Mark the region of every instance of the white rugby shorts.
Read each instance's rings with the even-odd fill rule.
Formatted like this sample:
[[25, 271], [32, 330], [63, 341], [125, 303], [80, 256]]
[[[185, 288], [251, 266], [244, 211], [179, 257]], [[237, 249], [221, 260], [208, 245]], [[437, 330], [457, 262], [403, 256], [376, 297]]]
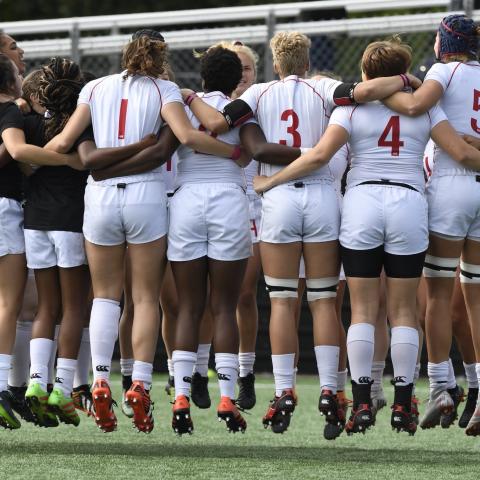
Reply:
[[429, 231], [443, 235], [461, 238], [471, 238], [480, 242], [480, 176], [470, 175], [462, 175], [440, 176], [434, 172], [427, 186], [427, 198], [429, 209]]
[[305, 184], [299, 182], [295, 185], [304, 185], [297, 188], [293, 185], [280, 185], [264, 193], [262, 199], [262, 212], [260, 240], [264, 242], [275, 243], [308, 242], [326, 242], [338, 239], [340, 223], [340, 212], [337, 194], [331, 183], [319, 183]]
[[18, 201], [9, 198], [1, 197], [0, 200], [0, 257], [10, 254], [21, 254], [25, 253], [25, 244], [23, 230], [23, 209], [21, 205]]
[[72, 268], [87, 264], [83, 233], [62, 231], [43, 231], [39, 230], [25, 229], [25, 239], [27, 263], [28, 268], [33, 269], [39, 269], [50, 268], [56, 266], [63, 268]]
[[355, 250], [366, 250], [376, 248], [383, 244], [385, 252], [396, 255], [411, 255], [425, 251], [428, 246], [428, 230], [427, 203], [424, 195], [414, 190], [399, 186], [377, 185], [357, 185], [349, 188], [344, 196], [340, 234], [340, 242], [342, 246]]
[[126, 184], [110, 185], [88, 184], [85, 193], [85, 210], [83, 232], [86, 239], [93, 244], [108, 246], [119, 245], [124, 243], [139, 244], [151, 242], [165, 236], [168, 229], [167, 206], [167, 199], [163, 180], [154, 180]]
[[240, 186], [230, 183], [187, 183], [180, 187], [170, 200], [169, 210], [170, 222], [168, 236], [168, 249], [167, 256], [170, 261], [188, 261], [207, 256], [212, 259], [224, 261], [233, 261], [247, 258], [252, 255], [252, 244], [250, 234], [249, 206], [247, 197], [244, 191]]
[[262, 204], [261, 199], [258, 195], [254, 193], [255, 194], [247, 194], [249, 204], [250, 226], [251, 240], [254, 244], [259, 242], [260, 233], [261, 219]]

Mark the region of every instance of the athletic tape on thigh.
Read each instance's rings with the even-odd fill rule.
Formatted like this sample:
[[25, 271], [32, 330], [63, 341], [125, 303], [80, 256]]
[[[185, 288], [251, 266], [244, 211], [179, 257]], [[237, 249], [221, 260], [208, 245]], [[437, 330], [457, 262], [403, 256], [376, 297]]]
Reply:
[[462, 261], [460, 263], [460, 281], [463, 283], [476, 283], [474, 284], [480, 283], [480, 265], [469, 264]]
[[459, 262], [459, 258], [449, 258], [437, 257], [427, 254], [425, 259], [423, 273], [425, 277], [435, 277], [454, 278], [456, 275], [456, 270]]
[[332, 298], [336, 297], [337, 293], [338, 280], [338, 276], [336, 277], [331, 277], [316, 279], [306, 279], [307, 293], [307, 301], [314, 301], [320, 299], [328, 298]]
[[270, 277], [265, 275], [266, 288], [269, 293], [270, 298], [297, 298], [298, 279], [281, 279]]

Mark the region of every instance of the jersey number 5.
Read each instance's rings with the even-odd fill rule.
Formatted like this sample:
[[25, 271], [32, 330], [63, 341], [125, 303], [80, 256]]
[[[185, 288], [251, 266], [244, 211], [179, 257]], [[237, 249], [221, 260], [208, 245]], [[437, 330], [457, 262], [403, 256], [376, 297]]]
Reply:
[[[399, 116], [392, 116], [389, 120], [385, 128], [378, 141], [378, 147], [391, 147], [391, 156], [398, 156], [400, 152], [400, 147], [404, 147], [404, 142], [400, 140], [400, 121]], [[391, 140], [386, 139], [391, 135]]]
[[[291, 125], [287, 129], [287, 133], [293, 136], [293, 142], [292, 147], [298, 148], [301, 147], [301, 135], [297, 130], [299, 126], [299, 117], [293, 109], [288, 109], [283, 112], [281, 116], [281, 121], [288, 121], [291, 116]], [[287, 140], [281, 139], [283, 140], [279, 140], [279, 144], [283, 145], [287, 145]]]
[[[473, 108], [473, 110], [478, 112], [480, 109], [480, 91], [474, 89]], [[477, 119], [471, 118], [471, 126], [474, 131], [478, 134], [480, 134], [480, 127], [479, 127]]]

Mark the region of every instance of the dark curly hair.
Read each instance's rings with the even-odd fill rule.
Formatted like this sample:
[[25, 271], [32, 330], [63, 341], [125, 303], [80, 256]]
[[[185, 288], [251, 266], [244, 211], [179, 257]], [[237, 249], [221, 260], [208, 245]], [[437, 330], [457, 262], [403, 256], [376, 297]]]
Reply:
[[16, 74], [14, 65], [10, 58], [5, 55], [0, 53], [0, 93], [6, 94], [10, 94], [14, 88], [16, 80]]
[[63, 129], [72, 114], [76, 108], [78, 96], [84, 84], [82, 73], [78, 65], [74, 62], [64, 58], [56, 57], [51, 59], [50, 63], [42, 68], [43, 75], [39, 82], [38, 99], [39, 103], [47, 109], [51, 116], [46, 120], [45, 131], [46, 142], [48, 141]]
[[220, 47], [209, 48], [201, 58], [200, 63], [200, 71], [204, 86], [205, 91], [220, 91], [229, 97], [237, 87], [242, 77], [242, 64], [237, 54], [230, 50]]

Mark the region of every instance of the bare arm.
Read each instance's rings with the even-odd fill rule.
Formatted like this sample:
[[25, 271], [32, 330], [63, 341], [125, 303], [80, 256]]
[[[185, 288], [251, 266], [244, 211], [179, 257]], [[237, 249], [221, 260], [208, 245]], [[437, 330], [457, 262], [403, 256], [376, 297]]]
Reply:
[[[149, 171], [165, 163], [173, 154], [178, 147], [179, 143], [177, 139], [169, 127], [165, 126], [161, 130], [158, 142], [151, 146], [149, 146], [131, 157], [105, 168], [97, 170], [91, 172], [93, 178], [97, 181], [103, 180], [120, 176], [136, 174]], [[93, 142], [84, 142], [88, 144]], [[82, 147], [83, 143], [79, 146]]]
[[389, 108], [401, 114], [411, 116], [417, 116], [426, 112], [435, 105], [440, 100], [444, 93], [441, 84], [434, 80], [427, 80], [422, 85], [422, 86], [412, 93], [398, 92], [383, 100], [383, 103]]
[[91, 123], [90, 107], [86, 104], [79, 104], [70, 118], [62, 132], [57, 135], [45, 145], [46, 149], [62, 153], [70, 151], [74, 144], [74, 143]]
[[462, 138], [470, 145], [471, 145], [478, 150], [480, 150], [480, 138], [475, 137], [468, 135], [463, 135]]
[[443, 150], [455, 160], [467, 168], [480, 171], [480, 151], [465, 142], [455, 131], [448, 121], [442, 121], [433, 128], [431, 132], [431, 136], [435, 143], [440, 146]]
[[[355, 102], [360, 103], [365, 103], [371, 101], [384, 99], [401, 90], [404, 88], [404, 82], [400, 75], [389, 77], [381, 77], [362, 82], [355, 87], [354, 96]], [[421, 85], [421, 81], [411, 74], [406, 74], [412, 86], [415, 88]]]
[[49, 166], [70, 165], [70, 162], [75, 162], [77, 155], [73, 154], [68, 155], [46, 150], [42, 148], [32, 145], [26, 143], [23, 130], [16, 128], [9, 128], [3, 131], [2, 136], [3, 141], [9, 153], [13, 159], [19, 162], [38, 165]]
[[257, 124], [251, 123], [242, 126], [240, 130], [240, 137], [242, 144], [250, 155], [259, 162], [283, 166], [288, 165], [301, 155], [300, 148], [296, 148], [268, 142], [261, 128]]
[[316, 146], [274, 175], [269, 177], [254, 177], [254, 188], [257, 193], [263, 192], [280, 184], [294, 180], [310, 173], [327, 163], [331, 158], [348, 140], [349, 136], [347, 131], [343, 128], [337, 125], [330, 125]]
[[[138, 142], [133, 143], [125, 146], [104, 148], [96, 148], [95, 143], [92, 141], [82, 142], [79, 146], [78, 151], [80, 156], [80, 160], [85, 169], [94, 170], [103, 169], [133, 156], [150, 146], [156, 144], [157, 140], [155, 135], [150, 134]], [[84, 143], [88, 144], [81, 148]]]

